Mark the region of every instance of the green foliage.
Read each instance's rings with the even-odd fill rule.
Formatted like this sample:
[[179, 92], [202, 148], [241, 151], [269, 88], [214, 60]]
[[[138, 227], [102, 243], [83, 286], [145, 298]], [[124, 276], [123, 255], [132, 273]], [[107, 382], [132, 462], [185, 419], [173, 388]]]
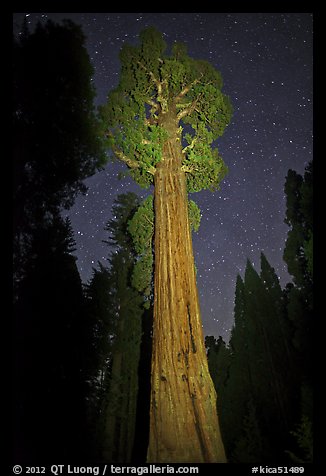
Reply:
[[[137, 256], [132, 276], [132, 286], [149, 298], [152, 292], [153, 258], [154, 213], [153, 202], [153, 196], [149, 195], [138, 207], [136, 211], [128, 222], [128, 232], [132, 238], [133, 243]], [[200, 210], [194, 201], [188, 200], [188, 206], [189, 220], [191, 228], [195, 231], [198, 231], [201, 217]], [[147, 308], [149, 305], [149, 301], [146, 301]]]
[[[205, 142], [203, 136], [209, 135], [206, 130], [199, 142], [198, 140], [193, 147], [189, 151], [183, 162], [183, 165], [187, 173], [187, 188], [189, 192], [197, 192], [203, 189], [208, 189], [212, 192], [219, 188], [219, 184], [227, 174], [228, 169], [221, 157], [219, 155], [217, 149], [211, 149], [208, 139]], [[185, 138], [188, 142], [188, 143], [192, 141], [192, 137], [190, 135]]]
[[142, 255], [140, 259], [135, 263], [134, 269], [132, 277], [132, 284], [135, 289], [144, 294], [144, 296], [148, 298], [144, 303], [144, 307], [148, 309], [150, 305], [149, 299], [152, 291], [152, 286], [151, 286], [153, 270], [153, 256], [151, 250]]
[[118, 195], [112, 208], [112, 213], [113, 217], [106, 225], [105, 230], [110, 233], [110, 237], [109, 241], [104, 241], [105, 243], [112, 244], [121, 249], [127, 249], [132, 250], [132, 242], [131, 237], [128, 231], [128, 221], [132, 218], [138, 207], [140, 202], [138, 196], [131, 192]]
[[138, 208], [134, 214], [132, 218], [128, 223], [128, 230], [132, 237], [135, 248], [138, 255], [142, 255], [146, 252], [149, 247], [151, 249], [154, 226], [153, 198], [154, 196], [150, 195], [144, 201]]
[[[152, 293], [153, 259], [154, 214], [153, 201], [153, 196], [149, 195], [137, 209], [128, 222], [128, 232], [132, 238], [133, 243], [137, 256], [132, 276], [132, 284], [137, 291], [141, 292], [149, 299]], [[189, 200], [188, 205], [189, 220], [191, 228], [195, 231], [198, 231], [201, 217], [199, 208], [193, 200]], [[148, 299], [145, 306], [149, 307], [149, 301]]]
[[97, 457], [116, 462], [130, 461], [134, 441], [138, 387], [138, 372], [142, 331], [142, 323], [144, 295], [135, 289], [132, 282], [132, 275], [137, 258], [137, 253], [127, 225], [139, 207], [139, 197], [133, 193], [118, 195], [112, 208], [113, 217], [104, 228], [109, 232], [109, 239], [105, 242], [114, 248], [110, 255], [108, 269], [101, 265], [99, 270], [94, 270], [91, 282], [86, 286], [87, 304], [86, 312], [93, 320], [93, 347], [98, 358], [92, 381], [93, 393], [89, 402], [91, 418], [96, 424], [96, 431], [94, 431], [94, 452]]
[[[177, 43], [172, 46], [172, 55], [166, 54], [166, 45], [161, 34], [153, 28], [149, 28], [140, 33], [140, 44], [136, 46], [124, 45], [120, 53], [121, 67], [120, 81], [117, 88], [109, 94], [107, 104], [100, 108], [103, 131], [107, 138], [107, 144], [117, 158], [126, 163], [134, 180], [142, 187], [147, 187], [152, 183], [156, 165], [162, 158], [162, 147], [171, 132], [164, 128], [162, 117], [168, 112], [173, 112], [176, 124], [181, 124], [181, 142], [189, 144], [184, 148], [183, 167], [188, 176], [188, 191], [198, 191], [204, 188], [215, 190], [228, 171], [217, 150], [212, 147], [213, 141], [222, 135], [232, 116], [232, 107], [228, 97], [222, 93], [222, 79], [220, 73], [206, 61], [193, 59], [187, 55], [185, 46]], [[190, 125], [183, 129], [182, 125]]]
[[189, 220], [191, 228], [193, 231], [197, 232], [199, 229], [201, 218], [201, 213], [199, 208], [197, 204], [192, 200], [188, 200], [188, 206]]
[[153, 270], [153, 257], [152, 244], [154, 229], [154, 221], [153, 198], [151, 194], [138, 208], [132, 218], [128, 223], [128, 231], [132, 237], [134, 246], [138, 256], [134, 268], [132, 279], [132, 284], [139, 292], [143, 292], [148, 298], [151, 293], [151, 285]]

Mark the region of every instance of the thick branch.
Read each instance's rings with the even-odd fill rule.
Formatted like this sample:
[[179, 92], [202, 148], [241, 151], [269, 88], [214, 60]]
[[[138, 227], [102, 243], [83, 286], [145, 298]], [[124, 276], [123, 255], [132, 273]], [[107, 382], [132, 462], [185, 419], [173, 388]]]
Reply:
[[183, 88], [179, 94], [178, 94], [176, 98], [176, 102], [181, 99], [191, 90], [193, 86], [199, 82], [200, 80], [197, 78], [191, 83]]
[[[133, 169], [140, 168], [140, 163], [130, 157], [126, 156], [117, 146], [113, 144], [111, 147], [113, 152], [117, 158], [126, 164], [129, 168]], [[145, 172], [152, 174], [150, 175], [155, 175], [157, 169], [153, 166], [149, 166], [151, 167]], [[151, 142], [144, 139], [141, 143], [147, 144]], [[112, 132], [108, 132], [107, 135], [113, 137], [113, 136]]]
[[146, 103], [152, 107], [151, 112], [155, 112], [159, 107], [159, 104], [156, 102], [150, 99], [146, 100]]
[[193, 102], [190, 102], [186, 103], [182, 103], [176, 104], [176, 108], [178, 109], [190, 107], [192, 103]]
[[149, 70], [139, 61], [138, 62], [139, 66], [147, 72], [150, 76], [152, 80], [156, 86], [158, 91], [159, 96], [160, 95], [162, 90], [162, 84], [155, 76], [153, 72]]
[[197, 97], [191, 104], [190, 106], [185, 108], [177, 114], [177, 119], [179, 120], [188, 115], [192, 114], [196, 108], [197, 102], [198, 104], [199, 97]]
[[147, 99], [145, 103], [151, 106], [150, 113], [150, 118], [145, 118], [145, 125], [150, 125], [157, 124], [157, 113], [159, 113], [160, 105], [159, 103], [151, 99]]
[[[132, 159], [124, 154], [121, 150], [115, 147], [111, 147], [115, 155], [130, 168], [133, 169], [140, 168], [140, 163], [133, 159]], [[156, 172], [156, 168], [154, 166], [150, 166], [146, 171], [148, 173], [154, 176]]]
[[185, 164], [181, 166], [181, 170], [185, 172], [186, 173], [190, 173], [197, 172], [199, 170], [198, 167], [193, 166], [189, 165], [185, 165]]
[[197, 140], [197, 136], [196, 136], [192, 139], [191, 143], [182, 149], [182, 153], [185, 154], [189, 149], [193, 149], [194, 146]]
[[[111, 148], [114, 154], [118, 159], [127, 164], [130, 168], [134, 168], [134, 169], [139, 167], [139, 164], [134, 160], [124, 154], [116, 145], [112, 143]], [[113, 139], [114, 137], [113, 132], [109, 130], [106, 132], [106, 136], [111, 138]]]
[[[167, 84], [166, 80], [161, 81], [156, 78], [153, 72], [149, 70], [139, 61], [138, 62], [139, 66], [147, 72], [151, 78], [155, 85], [157, 89], [157, 100], [160, 104], [163, 112], [167, 112], [167, 100], [164, 96], [163, 91], [163, 85], [167, 86]], [[158, 104], [151, 100], [150, 101], [150, 102], [146, 101], [150, 104], [152, 102], [154, 104]]]
[[158, 123], [157, 117], [155, 114], [154, 116], [149, 118], [145, 118], [144, 123], [146, 126], [157, 125]]
[[112, 149], [117, 158], [119, 159], [131, 168], [134, 169], [139, 168], [139, 163], [133, 159], [132, 159], [124, 154], [120, 149], [115, 146], [112, 146]]
[[154, 176], [156, 172], [156, 168], [153, 166], [151, 166], [147, 171], [147, 173], [149, 173]]

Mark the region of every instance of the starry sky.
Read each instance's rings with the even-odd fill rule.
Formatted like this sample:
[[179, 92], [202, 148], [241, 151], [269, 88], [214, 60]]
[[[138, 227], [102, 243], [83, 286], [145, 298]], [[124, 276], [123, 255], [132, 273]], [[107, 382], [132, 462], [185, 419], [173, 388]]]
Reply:
[[[313, 135], [313, 13], [43, 13], [26, 12], [13, 14], [14, 30], [18, 31], [25, 13], [32, 29], [37, 21], [45, 22], [48, 18], [58, 22], [66, 17], [81, 25], [87, 37], [87, 47], [95, 72], [93, 80], [97, 92], [96, 105], [105, 103], [108, 91], [118, 85], [120, 67], [119, 50], [125, 42], [137, 44], [139, 31], [148, 26], [153, 26], [162, 32], [167, 43], [171, 44], [176, 40], [186, 43], [190, 57], [207, 60], [221, 72], [224, 82], [223, 92], [230, 96], [234, 109], [232, 121], [218, 141], [219, 151], [230, 171], [217, 192], [203, 191], [192, 195], [203, 213], [199, 231], [193, 235], [193, 241], [204, 334], [222, 336], [227, 342], [232, 328], [236, 275], [243, 276], [247, 257], [260, 272], [260, 253], [263, 252], [276, 271], [282, 286], [291, 280], [282, 257], [288, 228], [284, 223], [285, 211], [284, 183], [288, 170], [292, 169], [301, 175], [312, 157]], [[104, 228], [111, 215], [112, 205], [118, 194], [132, 191], [144, 198], [148, 193], [127, 178], [120, 180], [118, 176], [125, 165], [111, 162], [103, 170], [87, 180], [88, 191], [85, 196], [79, 196], [69, 214], [75, 232], [77, 264], [83, 281], [87, 282], [98, 262], [107, 263], [108, 247], [101, 241], [108, 238]]]

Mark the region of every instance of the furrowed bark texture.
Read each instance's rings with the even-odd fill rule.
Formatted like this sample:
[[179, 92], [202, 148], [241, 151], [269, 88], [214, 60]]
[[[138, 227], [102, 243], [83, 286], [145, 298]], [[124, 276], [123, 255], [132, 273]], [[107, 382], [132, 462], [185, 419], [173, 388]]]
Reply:
[[155, 260], [153, 345], [151, 379], [150, 436], [147, 458], [148, 462], [174, 463], [191, 462], [227, 462], [220, 433], [216, 407], [216, 392], [209, 373], [202, 329], [195, 273], [191, 234], [189, 222], [185, 173], [181, 169], [181, 142], [177, 135], [177, 128], [175, 122], [167, 118], [165, 126], [171, 133], [163, 148], [163, 159], [157, 166], [155, 177], [154, 197], [155, 217]]

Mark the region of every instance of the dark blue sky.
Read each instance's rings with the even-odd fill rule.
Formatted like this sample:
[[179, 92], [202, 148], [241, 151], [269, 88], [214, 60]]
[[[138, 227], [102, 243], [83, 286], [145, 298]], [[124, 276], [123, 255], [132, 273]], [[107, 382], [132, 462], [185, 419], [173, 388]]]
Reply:
[[[243, 276], [247, 258], [251, 260], [258, 272], [260, 252], [264, 252], [280, 278], [282, 287], [290, 280], [282, 256], [288, 228], [284, 223], [285, 211], [284, 181], [290, 168], [301, 174], [312, 157], [313, 95], [312, 60], [313, 13], [36, 13], [26, 12], [31, 27], [38, 21], [70, 19], [81, 25], [86, 36], [89, 54], [95, 69], [94, 82], [97, 92], [97, 105], [105, 102], [108, 91], [117, 85], [120, 67], [118, 55], [123, 42], [136, 43], [139, 32], [145, 27], [154, 26], [163, 33], [167, 43], [171, 44], [176, 40], [186, 42], [190, 56], [210, 61], [221, 73], [224, 81], [224, 93], [230, 96], [234, 109], [233, 120], [218, 143], [219, 150], [230, 171], [217, 193], [203, 191], [192, 196], [203, 212], [200, 230], [193, 237], [196, 264], [198, 271], [197, 277], [205, 335], [221, 335], [227, 340], [233, 323], [233, 314], [236, 274]], [[108, 237], [103, 227], [111, 217], [111, 207], [117, 194], [132, 191], [144, 196], [146, 192], [127, 179], [119, 180], [118, 175], [124, 165], [109, 163], [105, 169], [87, 180], [88, 195], [79, 197], [69, 213], [75, 232], [77, 262], [83, 281], [87, 281], [99, 260], [105, 264], [109, 249], [101, 241]], [[14, 25], [19, 26], [25, 14], [14, 14]]]

